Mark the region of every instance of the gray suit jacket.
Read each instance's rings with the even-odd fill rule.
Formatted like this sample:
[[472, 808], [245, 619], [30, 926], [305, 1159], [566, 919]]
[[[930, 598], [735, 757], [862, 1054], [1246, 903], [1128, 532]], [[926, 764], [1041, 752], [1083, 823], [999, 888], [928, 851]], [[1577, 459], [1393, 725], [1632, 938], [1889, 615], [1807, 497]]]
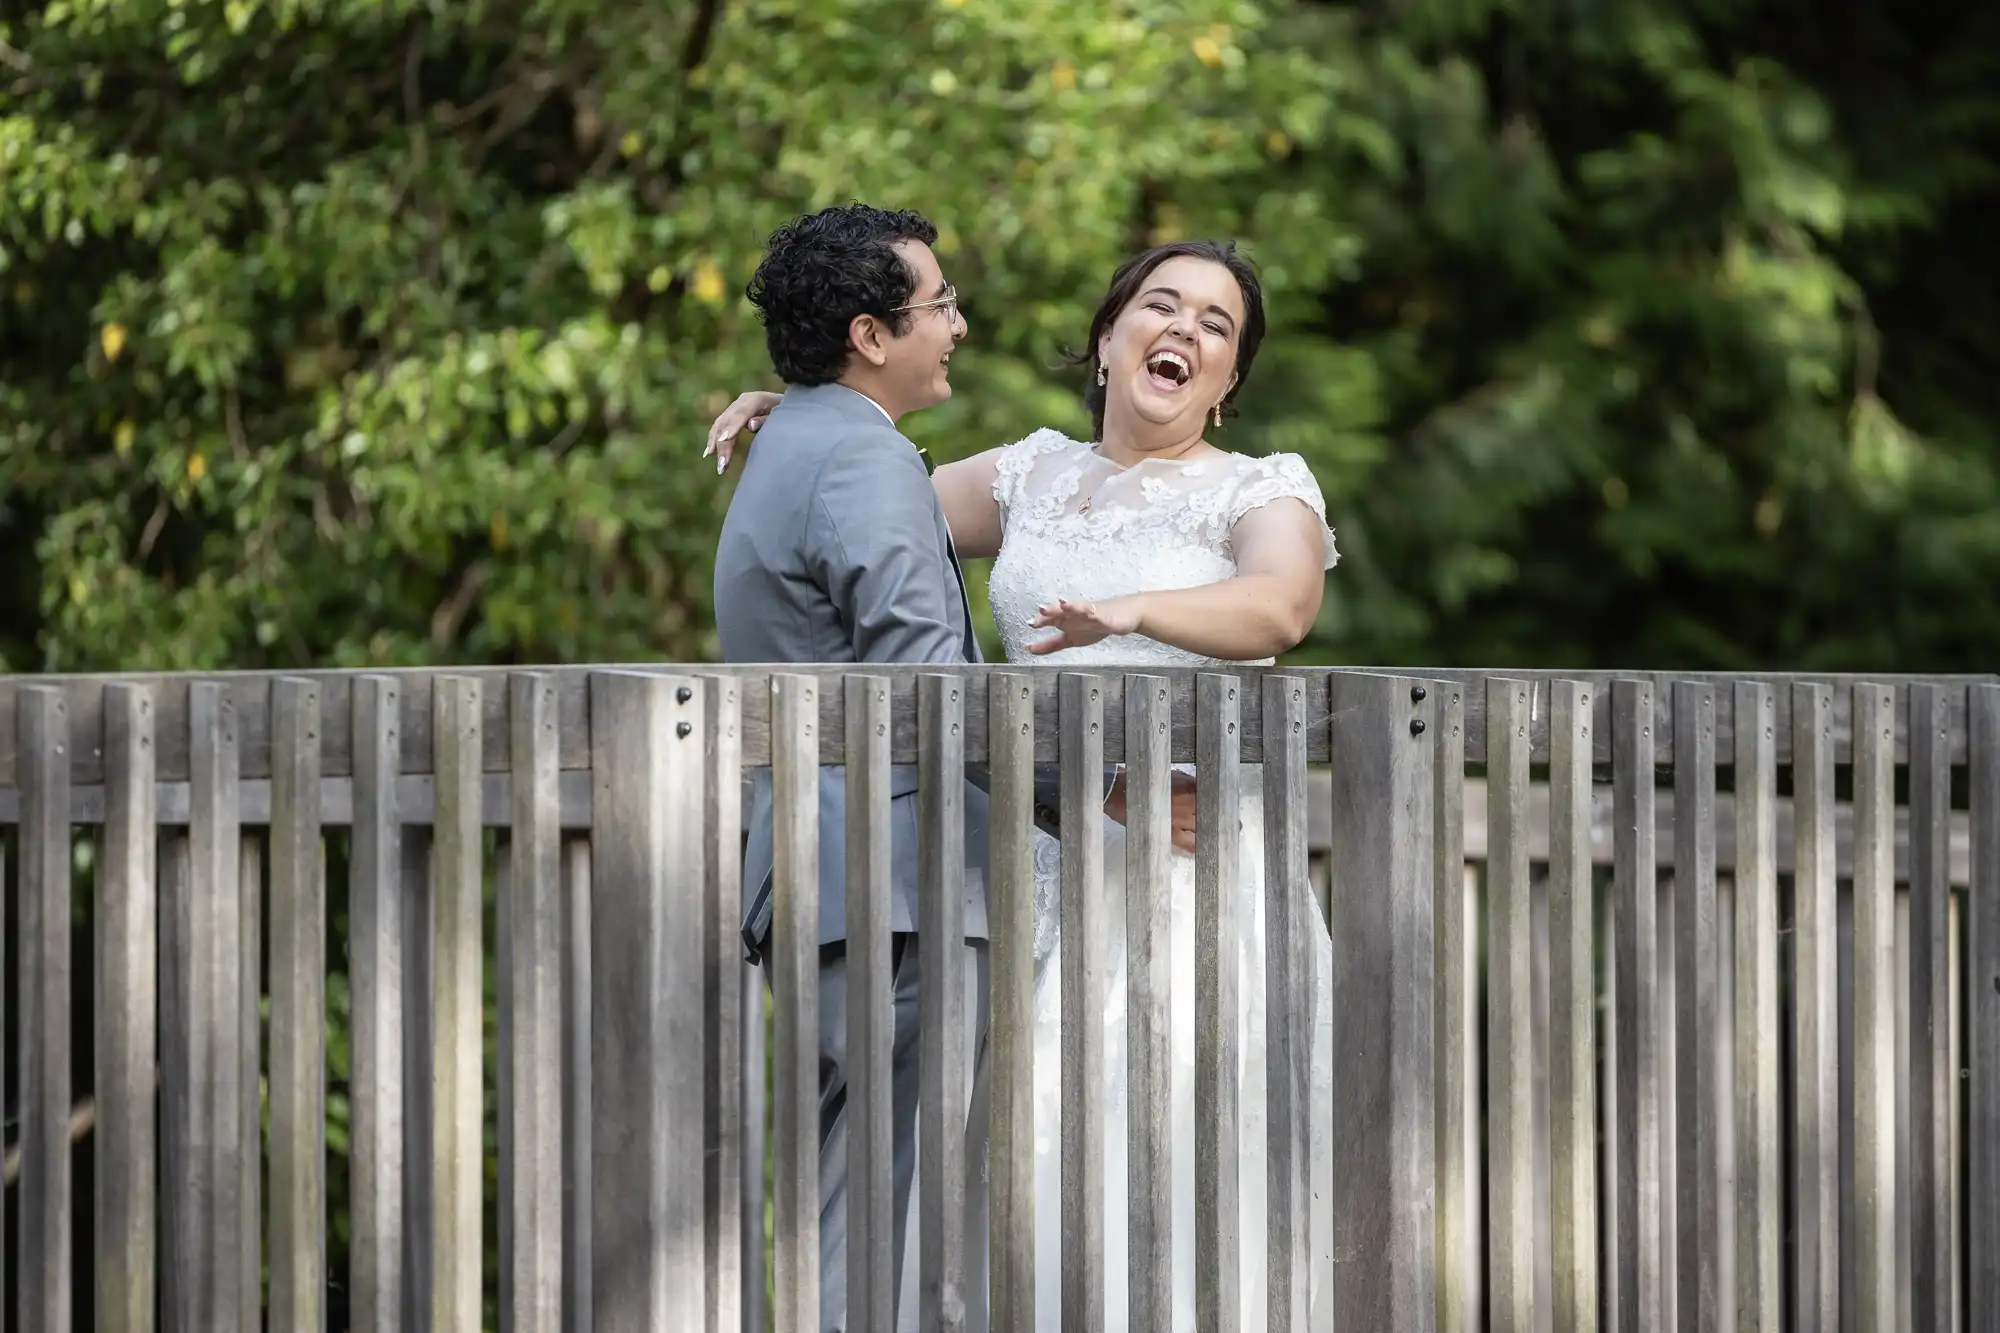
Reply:
[[[870, 400], [840, 384], [789, 388], [751, 449], [723, 526], [716, 557], [715, 606], [723, 658], [732, 663], [966, 663], [981, 660], [959, 565], [923, 458]], [[819, 776], [819, 943], [846, 939], [845, 770], [827, 767]], [[754, 962], [768, 943], [772, 919], [772, 790], [769, 770], [753, 771], [744, 863], [744, 939]], [[918, 927], [916, 769], [897, 765], [891, 774], [892, 930], [905, 933]], [[986, 881], [988, 803], [976, 777], [965, 790], [965, 935], [987, 938]], [[1037, 798], [1045, 814], [1056, 806], [1054, 773], [1037, 773]]]

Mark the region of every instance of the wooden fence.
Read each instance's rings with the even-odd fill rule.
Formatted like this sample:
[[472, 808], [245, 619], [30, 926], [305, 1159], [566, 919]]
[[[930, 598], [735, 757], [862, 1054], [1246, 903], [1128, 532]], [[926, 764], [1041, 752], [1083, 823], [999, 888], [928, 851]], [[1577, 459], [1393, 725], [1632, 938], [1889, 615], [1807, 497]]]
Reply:
[[[9, 1174], [4, 1311], [17, 1330], [510, 1329], [562, 1332], [817, 1327], [815, 901], [816, 857], [848, 857], [858, 993], [887, 994], [887, 766], [919, 766], [925, 930], [948, 940], [962, 875], [957, 774], [974, 764], [991, 774], [994, 1086], [1026, 1087], [1032, 963], [1030, 829], [1034, 765], [1060, 764], [1068, 845], [1065, 939], [1085, 955], [1105, 931], [1094, 774], [1128, 766], [1133, 909], [1160, 907], [1169, 764], [1200, 771], [1198, 1013], [1234, 993], [1224, 915], [1235, 793], [1249, 780], [1266, 791], [1271, 1163], [1232, 1160], [1233, 1024], [1200, 1044], [1196, 1244], [1201, 1328], [1233, 1327], [1236, 1173], [1269, 1171], [1275, 1264], [1267, 1329], [1305, 1329], [1305, 1115], [1329, 1117], [1335, 1160], [1333, 1325], [1345, 1329], [1989, 1329], [2000, 1327], [2000, 687], [1991, 679], [1393, 675], [1327, 670], [1121, 676], [992, 669], [645, 669], [0, 679]], [[1096, 1143], [1106, 1124], [1101, 1040], [1090, 1023], [1064, 1049], [1065, 1212], [1065, 1328], [1096, 1328], [1106, 1264]], [[746, 985], [738, 927], [742, 771], [769, 766], [778, 792], [778, 925], [767, 1092], [758, 990]], [[1003, 1094], [994, 1101], [992, 1287], [996, 1329], [1033, 1325], [1030, 1102]], [[1331, 1107], [1302, 1104], [1309, 1015], [1289, 1003], [1312, 930], [1285, 893], [1319, 863], [1333, 932], [1337, 1088]], [[922, 1172], [924, 1328], [954, 1326], [967, 1266], [950, 1169]], [[858, 1174], [851, 1220], [856, 1305], [886, 1298], [886, 1171]], [[922, 1100], [947, 1107], [968, 1074], [955, 1013], [927, 1006]], [[886, 1014], [854, 1006], [861, 1096], [886, 1114]], [[816, 829], [816, 765], [847, 766], [850, 828]], [[1134, 1249], [1166, 1254], [1169, 1216], [1134, 1210]], [[1169, 1010], [1157, 993], [1130, 1006], [1135, 1048]], [[965, 1151], [949, 1116], [923, 1125], [938, 1162]], [[1135, 1134], [1134, 1177], [1165, 1170], [1167, 1144]], [[939, 948], [924, 968], [962, 995], [961, 951]], [[1085, 969], [1063, 1021], [1102, 1007]], [[774, 1246], [763, 1245], [765, 1151]]]

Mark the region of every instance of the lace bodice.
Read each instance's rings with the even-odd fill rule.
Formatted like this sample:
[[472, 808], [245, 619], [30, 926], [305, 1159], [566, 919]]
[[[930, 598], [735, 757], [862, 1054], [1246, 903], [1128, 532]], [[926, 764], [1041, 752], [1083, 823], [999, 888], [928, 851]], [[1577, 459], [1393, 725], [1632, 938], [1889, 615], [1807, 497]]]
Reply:
[[1236, 571], [1230, 533], [1245, 514], [1279, 499], [1294, 498], [1306, 503], [1319, 518], [1325, 541], [1325, 568], [1332, 568], [1339, 558], [1317, 481], [1298, 455], [1204, 457], [1195, 461], [1151, 459], [1124, 468], [1104, 458], [1090, 445], [1046, 429], [1000, 451], [994, 493], [1003, 513], [1004, 539], [990, 574], [989, 596], [1007, 660], [1145, 667], [1213, 665], [1213, 660], [1133, 634], [1036, 658], [1024, 646], [1048, 633], [1029, 629], [1041, 606], [1058, 599], [1099, 599], [1139, 592], [1189, 588], [1231, 578]]

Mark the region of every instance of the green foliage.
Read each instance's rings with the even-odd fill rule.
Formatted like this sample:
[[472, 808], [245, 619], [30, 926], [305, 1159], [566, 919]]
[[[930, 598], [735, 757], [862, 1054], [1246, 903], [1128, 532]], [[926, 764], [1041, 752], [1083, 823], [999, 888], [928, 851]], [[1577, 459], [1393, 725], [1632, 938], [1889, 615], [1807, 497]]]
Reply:
[[1345, 555], [1305, 660], [1675, 666], [1978, 666], [2000, 639], [1995, 590], [1993, 246], [1976, 204], [1995, 177], [1995, 19], [1967, 0], [1881, 10], [1829, 32], [1778, 0], [1656, 0], [1608, 9], [1422, 1], [1392, 8], [1282, 0], [1028, 4], [988, 0], [751, 0], [642, 5], [566, 0], [445, 7], [357, 0], [52, 0], [0, 24], [0, 668], [23, 670], [703, 658], [710, 655], [709, 552], [728, 494], [695, 457], [707, 420], [736, 389], [771, 382], [743, 286], [773, 225], [848, 196], [925, 208], [974, 328], [955, 401], [910, 423], [940, 457], [1008, 441], [1043, 423], [1082, 429], [1077, 374], [1057, 368], [1118, 258], [1158, 236], [1224, 233], [1250, 240], [1269, 280], [1275, 327], [1229, 444], [1305, 453], [1325, 484]]

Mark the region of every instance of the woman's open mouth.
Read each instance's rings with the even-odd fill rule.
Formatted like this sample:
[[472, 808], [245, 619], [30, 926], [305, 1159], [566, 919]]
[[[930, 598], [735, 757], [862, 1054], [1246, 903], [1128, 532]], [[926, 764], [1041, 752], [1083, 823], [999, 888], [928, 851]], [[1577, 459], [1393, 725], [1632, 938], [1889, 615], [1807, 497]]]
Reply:
[[1187, 385], [1192, 377], [1192, 368], [1187, 358], [1180, 353], [1169, 349], [1159, 349], [1149, 354], [1144, 362], [1149, 379], [1156, 390], [1163, 393], [1175, 393]]

